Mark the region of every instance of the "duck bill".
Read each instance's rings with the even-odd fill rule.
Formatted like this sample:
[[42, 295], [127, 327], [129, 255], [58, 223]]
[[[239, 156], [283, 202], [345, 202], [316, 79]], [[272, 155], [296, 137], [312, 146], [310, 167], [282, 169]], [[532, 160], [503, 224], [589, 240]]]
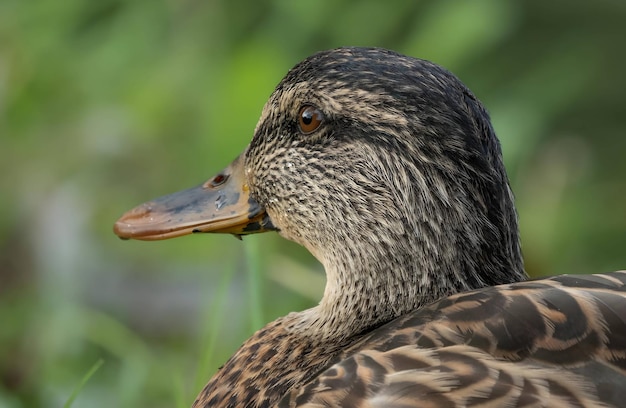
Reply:
[[239, 236], [252, 233], [262, 232], [275, 229], [265, 211], [250, 195], [244, 176], [243, 160], [240, 155], [225, 169], [213, 178], [199, 186], [158, 198], [140, 205], [124, 214], [114, 225], [114, 233], [123, 239], [154, 240], [168, 239], [193, 233], [229, 233]]

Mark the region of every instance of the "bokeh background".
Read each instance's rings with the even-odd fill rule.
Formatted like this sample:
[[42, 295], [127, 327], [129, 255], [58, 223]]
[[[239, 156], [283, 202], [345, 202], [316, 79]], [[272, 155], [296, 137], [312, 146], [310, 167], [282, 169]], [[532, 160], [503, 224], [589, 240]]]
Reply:
[[[530, 275], [602, 272], [626, 267], [626, 96], [626, 3], [622, 0], [417, 1], [167, 0], [0, 0], [0, 407], [62, 407], [76, 388], [80, 390], [73, 407], [186, 407], [219, 365], [258, 327], [280, 315], [315, 305], [325, 284], [321, 268], [307, 252], [273, 234], [247, 237], [242, 243], [228, 236], [196, 236], [151, 243], [118, 240], [112, 233], [112, 224], [124, 211], [147, 199], [201, 183], [231, 161], [247, 145], [264, 102], [287, 70], [301, 59], [319, 50], [345, 45], [380, 46], [438, 62], [457, 74], [488, 107], [502, 144], [520, 215], [526, 264]], [[81, 389], [81, 380], [99, 360], [104, 362]]]

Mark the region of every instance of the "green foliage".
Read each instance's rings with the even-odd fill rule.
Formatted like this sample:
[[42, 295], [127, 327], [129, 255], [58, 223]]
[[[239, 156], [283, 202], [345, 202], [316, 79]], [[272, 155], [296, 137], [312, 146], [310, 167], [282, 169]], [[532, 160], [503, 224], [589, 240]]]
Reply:
[[[626, 196], [626, 102], [626, 54], [622, 53], [626, 7], [620, 2], [457, 0], [380, 2], [375, 0], [266, 1], [66, 0], [1, 0], [0, 13], [0, 227], [0, 407], [61, 407], [80, 383], [73, 407], [186, 407], [213, 372], [261, 322], [314, 305], [324, 285], [318, 264], [302, 249], [271, 234], [246, 238], [243, 244], [224, 236], [196, 236], [158, 243], [122, 242], [113, 237], [111, 225], [122, 212], [144, 200], [202, 182], [231, 161], [249, 142], [261, 108], [277, 82], [294, 63], [316, 51], [343, 45], [382, 46], [440, 63], [461, 77], [489, 108], [502, 144], [519, 208], [527, 269], [534, 275], [600, 272], [625, 267], [626, 217], [622, 202]], [[86, 367], [100, 359], [107, 361], [88, 382], [81, 382]]]
[[64, 408], [70, 408], [76, 398], [87, 382], [100, 367], [105, 362], [100, 358], [89, 370], [81, 380], [80, 382], [73, 391], [70, 397], [64, 405]]

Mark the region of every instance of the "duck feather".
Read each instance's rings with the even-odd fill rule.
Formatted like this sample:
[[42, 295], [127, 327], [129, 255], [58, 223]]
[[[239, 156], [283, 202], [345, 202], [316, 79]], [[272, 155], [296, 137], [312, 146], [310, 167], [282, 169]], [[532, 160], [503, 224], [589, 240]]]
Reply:
[[222, 232], [240, 235], [271, 230], [306, 247], [324, 266], [328, 282], [319, 306], [276, 319], [250, 337], [201, 390], [193, 407], [391, 407], [624, 407], [626, 396], [626, 271], [593, 275], [567, 275], [529, 281], [523, 268], [516, 214], [499, 144], [484, 106], [454, 75], [433, 63], [380, 49], [347, 47], [314, 54], [290, 70], [266, 103], [250, 144], [231, 165], [201, 186], [153, 200], [126, 213], [114, 226], [119, 237], [152, 240], [203, 232]]
[[587, 275], [568, 275], [483, 289], [454, 295], [395, 320], [373, 331], [345, 350], [336, 363], [305, 386], [293, 391], [280, 402], [279, 407], [554, 407], [619, 407], [626, 397], [626, 297], [626, 270], [607, 274]]

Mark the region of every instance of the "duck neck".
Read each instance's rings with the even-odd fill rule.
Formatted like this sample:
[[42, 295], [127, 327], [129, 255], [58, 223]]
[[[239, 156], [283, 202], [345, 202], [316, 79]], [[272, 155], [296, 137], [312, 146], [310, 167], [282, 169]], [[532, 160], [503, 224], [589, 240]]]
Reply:
[[326, 263], [327, 282], [322, 300], [318, 306], [301, 314], [302, 320], [310, 325], [310, 329], [306, 331], [329, 341], [342, 341], [362, 333], [431, 302], [447, 294], [454, 293], [455, 289], [437, 287], [427, 274], [421, 273], [418, 265], [413, 264], [414, 256], [398, 253], [397, 248], [392, 257], [388, 254], [379, 258], [372, 251], [364, 256], [355, 254], [344, 256]]
[[459, 292], [519, 281], [526, 279], [518, 243], [516, 218], [514, 212], [508, 222], [502, 222], [499, 229], [485, 219], [460, 223], [451, 222], [449, 218], [424, 217], [413, 225], [402, 223], [395, 226], [392, 231], [375, 231], [355, 237], [346, 236], [334, 241], [335, 245], [317, 253], [324, 254], [321, 260], [326, 269], [327, 282], [323, 298], [318, 307], [304, 313], [301, 317], [310, 324], [316, 335], [338, 341], [357, 335], [442, 298]]

